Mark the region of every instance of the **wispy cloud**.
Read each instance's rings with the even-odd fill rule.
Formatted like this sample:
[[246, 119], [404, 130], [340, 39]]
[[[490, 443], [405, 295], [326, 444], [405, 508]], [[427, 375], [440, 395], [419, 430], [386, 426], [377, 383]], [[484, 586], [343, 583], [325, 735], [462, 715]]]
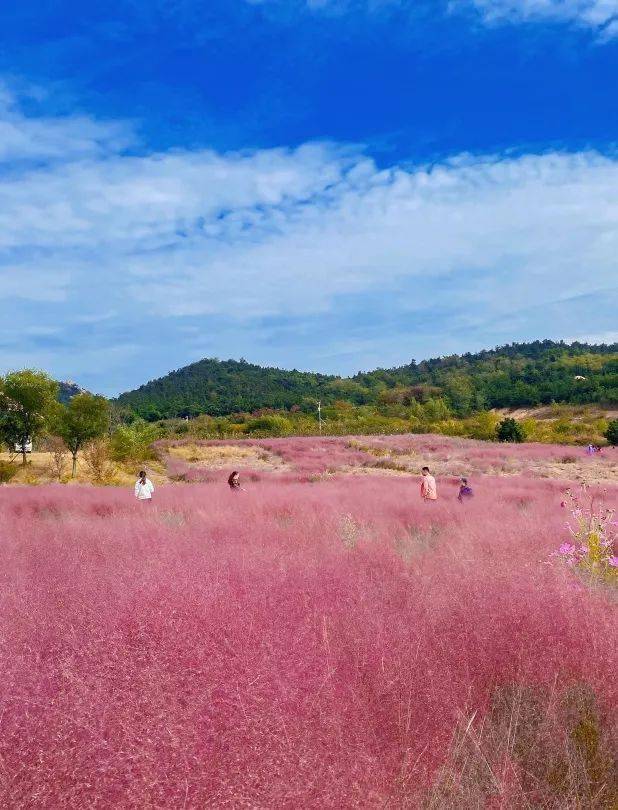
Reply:
[[472, 2], [488, 22], [546, 20], [560, 20], [571, 21], [580, 25], [598, 30], [602, 37], [607, 38], [618, 36], [618, 0], [454, 0], [454, 5]]
[[[489, 24], [506, 23], [516, 23], [524, 21], [565, 21], [596, 30], [599, 34], [600, 39], [610, 39], [618, 35], [618, 0], [439, 0], [433, 3], [433, 15], [442, 15], [449, 10], [455, 12], [473, 8], [480, 12], [482, 20]], [[421, 7], [427, 10], [428, 4], [413, 2], [409, 0], [245, 0], [249, 3], [271, 9], [296, 7], [319, 13], [331, 15], [346, 15], [355, 13], [376, 14], [395, 12], [414, 18]]]
[[[123, 122], [100, 122], [84, 115], [75, 115], [60, 117], [40, 117], [36, 111], [41, 95], [33, 90], [28, 100], [34, 109], [27, 115], [19, 105], [15, 94], [6, 83], [0, 82], [0, 172], [6, 163], [14, 161], [71, 160], [82, 158], [102, 157], [110, 151], [120, 149], [129, 145], [133, 139], [131, 127]], [[25, 100], [22, 93], [21, 101]]]
[[[310, 143], [295, 149], [272, 149], [223, 154], [208, 150], [180, 150], [139, 155], [127, 152], [115, 133], [128, 131], [123, 123], [104, 124], [88, 118], [26, 117], [14, 97], [4, 104], [0, 125], [8, 118], [15, 131], [13, 168], [0, 176], [0, 293], [11, 306], [12, 319], [0, 324], [0, 344], [24, 327], [22, 344], [3, 357], [40, 364], [52, 361], [55, 371], [107, 391], [116, 391], [206, 353], [312, 367], [328, 355], [331, 371], [368, 367], [377, 354], [381, 364], [523, 337], [564, 335], [569, 318], [576, 317], [580, 334], [609, 333], [615, 320], [618, 241], [618, 160], [595, 152], [485, 157], [460, 156], [437, 165], [379, 168], [356, 148], [332, 143]], [[33, 163], [32, 126], [45, 138], [92, 146], [60, 149]], [[42, 330], [52, 330], [65, 349], [57, 354], [41, 350]], [[105, 366], [92, 363], [100, 346], [105, 346]]]

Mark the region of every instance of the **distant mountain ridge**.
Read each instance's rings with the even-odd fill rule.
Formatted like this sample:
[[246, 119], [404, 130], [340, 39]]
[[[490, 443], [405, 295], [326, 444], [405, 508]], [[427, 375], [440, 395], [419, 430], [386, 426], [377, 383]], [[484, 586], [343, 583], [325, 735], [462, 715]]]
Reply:
[[59, 388], [58, 395], [58, 401], [64, 404], [68, 404], [75, 395], [82, 393], [84, 393], [85, 389], [81, 388], [78, 384], [72, 381], [59, 381], [58, 384]]
[[512, 344], [481, 352], [437, 358], [393, 368], [362, 372], [348, 378], [260, 366], [241, 360], [203, 359], [120, 395], [116, 404], [148, 420], [205, 414], [220, 416], [263, 409], [292, 409], [313, 410], [319, 398], [326, 405], [340, 400], [354, 405], [409, 402], [414, 399], [442, 398], [458, 416], [485, 408], [525, 407], [558, 402], [577, 404], [595, 403], [618, 405], [618, 344], [565, 343], [546, 340]]

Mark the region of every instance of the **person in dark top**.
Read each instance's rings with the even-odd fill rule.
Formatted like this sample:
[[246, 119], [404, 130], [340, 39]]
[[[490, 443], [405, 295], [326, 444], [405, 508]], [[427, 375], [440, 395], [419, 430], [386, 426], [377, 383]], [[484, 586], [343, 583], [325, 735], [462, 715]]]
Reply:
[[241, 489], [239, 477], [239, 472], [235, 471], [230, 474], [228, 481], [228, 485], [232, 491], [238, 491]]
[[460, 485], [459, 489], [458, 498], [459, 502], [462, 503], [467, 500], [468, 500], [474, 496], [473, 490], [468, 484], [467, 478], [463, 477], [460, 480]]

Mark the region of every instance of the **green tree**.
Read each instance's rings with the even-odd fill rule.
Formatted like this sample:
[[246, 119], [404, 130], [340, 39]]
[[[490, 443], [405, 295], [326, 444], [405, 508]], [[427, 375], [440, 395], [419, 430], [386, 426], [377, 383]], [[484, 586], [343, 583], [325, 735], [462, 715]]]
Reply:
[[618, 445], [618, 418], [610, 421], [606, 430], [604, 434], [605, 437], [611, 445], [616, 446]]
[[451, 417], [451, 412], [446, 402], [442, 398], [432, 399], [427, 400], [423, 407], [424, 418], [430, 423], [432, 423], [448, 419]]
[[110, 408], [106, 398], [86, 393], [75, 396], [67, 406], [58, 405], [55, 428], [58, 434], [64, 441], [72, 456], [72, 478], [76, 473], [78, 453], [85, 444], [103, 436], [108, 431], [110, 422]]
[[495, 438], [499, 419], [497, 415], [490, 411], [482, 411], [472, 417], [467, 421], [469, 436], [475, 439], [490, 441]]
[[469, 414], [472, 409], [475, 391], [471, 379], [467, 376], [459, 374], [454, 374], [447, 378], [445, 386], [445, 392], [448, 400], [456, 416], [465, 416]]
[[158, 426], [143, 420], [137, 420], [129, 425], [119, 425], [113, 433], [111, 441], [113, 459], [124, 462], [128, 461], [139, 462], [145, 460], [152, 455], [151, 447], [152, 443], [161, 437], [161, 430]]
[[496, 432], [497, 437], [500, 442], [510, 442], [519, 443], [524, 441], [525, 437], [525, 433], [521, 424], [512, 418], [506, 418], [501, 421], [497, 427]]
[[17, 416], [13, 411], [7, 409], [4, 403], [0, 392], [0, 446], [4, 444], [12, 455], [16, 446], [20, 445], [20, 421]]
[[58, 393], [58, 384], [44, 372], [27, 369], [22, 371], [10, 372], [0, 382], [0, 427], [5, 441], [13, 441], [21, 447], [23, 465], [27, 464], [26, 446], [28, 442], [33, 440], [44, 431], [52, 413]]

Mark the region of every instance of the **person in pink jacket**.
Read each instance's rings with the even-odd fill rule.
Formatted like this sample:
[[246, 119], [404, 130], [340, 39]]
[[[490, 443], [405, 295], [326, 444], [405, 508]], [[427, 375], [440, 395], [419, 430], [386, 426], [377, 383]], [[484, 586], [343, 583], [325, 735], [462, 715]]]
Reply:
[[422, 467], [422, 473], [421, 486], [420, 491], [422, 499], [426, 501], [434, 501], [438, 498], [435, 478], [431, 475], [428, 467]]

